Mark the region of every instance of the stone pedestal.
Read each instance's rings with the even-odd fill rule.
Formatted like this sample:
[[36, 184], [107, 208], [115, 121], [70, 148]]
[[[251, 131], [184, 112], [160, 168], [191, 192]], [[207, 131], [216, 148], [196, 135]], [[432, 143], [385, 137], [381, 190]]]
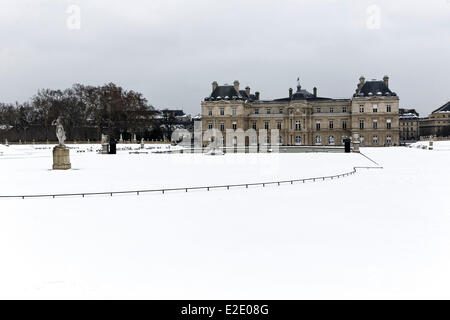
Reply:
[[63, 146], [55, 146], [53, 150], [53, 170], [66, 170], [71, 169], [70, 156], [70, 151], [67, 147]]
[[109, 144], [107, 143], [103, 143], [102, 146], [102, 154], [109, 154]]
[[353, 148], [353, 152], [359, 153], [360, 151], [360, 140], [359, 133], [354, 133], [353, 136], [352, 142]]

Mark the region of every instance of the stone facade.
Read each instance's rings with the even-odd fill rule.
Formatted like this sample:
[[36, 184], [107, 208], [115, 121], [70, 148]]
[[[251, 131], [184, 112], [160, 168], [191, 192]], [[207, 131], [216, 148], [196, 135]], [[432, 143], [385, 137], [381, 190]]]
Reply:
[[285, 146], [305, 145], [338, 146], [344, 145], [343, 140], [352, 137], [356, 132], [361, 138], [361, 146], [387, 146], [399, 144], [399, 97], [388, 88], [388, 76], [381, 81], [367, 81], [361, 76], [356, 92], [351, 99], [331, 99], [317, 96], [317, 89], [313, 88], [313, 93], [304, 90], [298, 82], [296, 93], [289, 88], [289, 97], [271, 100], [261, 100], [258, 92], [251, 94], [250, 89], [240, 90], [238, 80], [231, 85], [218, 86], [217, 82], [213, 82], [211, 95], [202, 102], [202, 130], [216, 129], [223, 132], [223, 143], [228, 145], [225, 133], [227, 129], [259, 130], [266, 129], [269, 135], [274, 128], [278, 130], [280, 136], [268, 138]]
[[404, 142], [409, 141], [416, 141], [420, 139], [419, 126], [420, 121], [419, 114], [415, 109], [405, 109], [401, 108], [400, 111], [399, 122], [400, 120], [400, 141]]
[[450, 137], [450, 102], [447, 102], [446, 104], [439, 108], [433, 111], [429, 116], [430, 117], [420, 119], [420, 136], [425, 137], [433, 136], [440, 137]]

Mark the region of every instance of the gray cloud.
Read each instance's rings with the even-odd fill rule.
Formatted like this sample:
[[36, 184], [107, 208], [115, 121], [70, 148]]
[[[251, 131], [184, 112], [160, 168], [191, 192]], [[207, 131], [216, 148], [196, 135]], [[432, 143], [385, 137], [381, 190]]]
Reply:
[[[116, 1], [97, 0], [49, 1], [1, 0], [0, 5], [0, 101], [25, 101], [40, 88], [65, 88], [76, 82], [95, 84], [114, 82], [126, 88], [141, 91], [156, 107], [183, 107], [187, 112], [195, 114], [200, 111], [200, 101], [210, 93], [210, 83], [214, 80], [230, 83], [237, 78], [244, 85], [260, 91], [263, 98], [286, 97], [289, 87], [295, 86], [297, 76], [301, 77], [303, 86], [309, 89], [317, 85], [320, 95], [334, 97], [351, 97], [361, 74], [370, 79], [390, 75], [392, 89], [398, 93], [403, 107], [416, 108], [424, 115], [450, 99], [448, 85], [450, 81], [450, 2], [446, 0], [416, 1], [297, 1], [293, 0], [275, 1], [152, 0]], [[371, 31], [366, 27], [367, 7], [372, 4], [378, 5], [381, 10], [381, 29]], [[68, 7], [73, 4], [81, 7], [81, 30], [69, 30], [66, 25]]]

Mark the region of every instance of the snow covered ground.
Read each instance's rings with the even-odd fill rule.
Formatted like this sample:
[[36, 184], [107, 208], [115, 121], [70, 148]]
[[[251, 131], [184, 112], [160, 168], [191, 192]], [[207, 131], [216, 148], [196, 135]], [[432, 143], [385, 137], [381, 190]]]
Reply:
[[[449, 152], [442, 141], [442, 150], [429, 151], [416, 148], [363, 148], [362, 152], [383, 166], [384, 170], [361, 170], [355, 175], [333, 181], [243, 189], [167, 193], [132, 196], [13, 200], [0, 200], [0, 298], [132, 298], [221, 299], [382, 298], [449, 298], [450, 274], [450, 203], [448, 196], [450, 184]], [[359, 154], [229, 154], [222, 156], [179, 154], [130, 154], [123, 150], [114, 156], [71, 150], [72, 171], [51, 172], [51, 149], [35, 150], [36, 146], [2, 146], [0, 150], [0, 194], [95, 191], [247, 182], [302, 178], [347, 172], [355, 166], [372, 166], [371, 162]], [[79, 146], [81, 151], [90, 146]]]
[[[450, 151], [450, 141], [434, 141], [433, 144], [433, 150], [442, 151]], [[429, 146], [429, 141], [420, 141], [410, 145], [409, 147], [414, 148], [423, 148], [427, 149]]]

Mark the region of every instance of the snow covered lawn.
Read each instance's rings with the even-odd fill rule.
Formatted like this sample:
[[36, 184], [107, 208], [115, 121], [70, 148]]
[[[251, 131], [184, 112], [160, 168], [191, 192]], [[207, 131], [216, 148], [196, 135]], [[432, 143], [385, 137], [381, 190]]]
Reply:
[[[242, 189], [169, 193], [132, 196], [15, 200], [0, 200], [0, 298], [130, 298], [223, 299], [379, 298], [449, 298], [450, 274], [450, 203], [448, 196], [450, 188], [450, 151], [431, 151], [413, 148], [368, 148], [361, 151], [382, 165], [384, 170], [364, 170], [344, 179], [312, 183]], [[128, 154], [124, 151], [115, 156], [71, 152], [74, 171], [52, 172], [50, 150], [25, 155], [0, 156], [0, 194], [44, 193], [52, 191], [105, 191], [126, 188], [180, 186], [299, 178], [345, 172], [355, 166], [373, 165], [365, 157], [355, 154], [287, 154], [206, 156], [200, 155]]]
[[[200, 154], [164, 154], [150, 153], [155, 150], [120, 150], [117, 155], [103, 155], [87, 151], [100, 149], [100, 146], [79, 145], [71, 151], [72, 171], [52, 171], [52, 151], [50, 146], [11, 146], [8, 154], [0, 157], [0, 176], [5, 183], [0, 184], [0, 195], [60, 193], [74, 193], [169, 188], [212, 185], [234, 184], [305, 178], [349, 172], [356, 166], [370, 166], [374, 164], [358, 154], [307, 153], [300, 156], [296, 154], [227, 154], [223, 156], [211, 156]], [[147, 154], [129, 154], [130, 151], [150, 152]], [[168, 146], [159, 146], [164, 149]], [[139, 148], [136, 144], [133, 148]]]

